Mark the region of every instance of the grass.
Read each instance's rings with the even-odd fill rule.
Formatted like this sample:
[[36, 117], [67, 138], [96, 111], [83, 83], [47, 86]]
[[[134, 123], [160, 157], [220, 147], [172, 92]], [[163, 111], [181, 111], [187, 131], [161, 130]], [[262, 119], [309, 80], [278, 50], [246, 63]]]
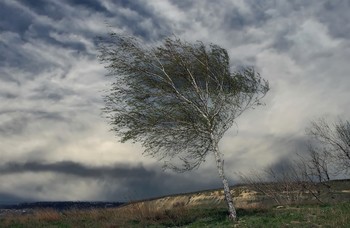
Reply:
[[187, 207], [180, 205], [169, 210], [158, 208], [141, 203], [118, 208], [87, 210], [73, 210], [62, 212], [58, 212], [54, 210], [39, 210], [27, 215], [10, 215], [0, 219], [0, 227], [66, 227], [64, 228], [73, 227], [186, 227], [190, 228], [211, 227], [350, 227], [350, 202], [322, 205], [303, 205], [278, 208], [259, 208], [237, 209], [239, 220], [236, 224], [231, 223], [227, 218], [226, 209], [221, 207], [214, 206], [205, 208], [199, 207]]
[[350, 217], [348, 216], [350, 212], [350, 203], [340, 203], [342, 204], [328, 205], [306, 205], [298, 207], [289, 207], [281, 209], [274, 208], [269, 210], [264, 211], [248, 215], [242, 215], [239, 223], [240, 227], [285, 227], [289, 226], [294, 227], [319, 227], [317, 226], [326, 227], [350, 227]]

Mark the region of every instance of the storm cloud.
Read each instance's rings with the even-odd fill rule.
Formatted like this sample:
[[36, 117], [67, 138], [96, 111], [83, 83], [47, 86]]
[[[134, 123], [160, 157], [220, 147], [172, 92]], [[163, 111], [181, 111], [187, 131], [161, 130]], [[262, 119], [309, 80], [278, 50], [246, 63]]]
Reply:
[[[111, 166], [93, 166], [70, 161], [64, 161], [52, 163], [34, 161], [22, 163], [10, 162], [5, 164], [0, 167], [2, 178], [15, 176], [19, 174], [39, 174], [44, 175], [48, 173], [57, 177], [57, 179], [65, 179], [66, 184], [73, 183], [76, 178], [86, 183], [92, 182], [99, 183], [99, 191], [104, 195], [93, 200], [110, 200], [123, 201], [141, 199], [145, 197], [153, 197], [175, 193], [193, 191], [197, 191], [203, 189], [208, 189], [217, 187], [217, 180], [210, 178], [206, 178], [202, 177], [196, 180], [182, 175], [166, 172], [159, 172], [158, 168], [145, 167], [140, 164], [132, 166], [125, 164], [115, 164]], [[34, 189], [39, 193], [43, 194], [50, 189], [41, 184], [32, 184]], [[5, 200], [7, 202], [13, 200], [18, 201], [21, 197], [14, 195]], [[31, 200], [35, 200], [35, 195]]]

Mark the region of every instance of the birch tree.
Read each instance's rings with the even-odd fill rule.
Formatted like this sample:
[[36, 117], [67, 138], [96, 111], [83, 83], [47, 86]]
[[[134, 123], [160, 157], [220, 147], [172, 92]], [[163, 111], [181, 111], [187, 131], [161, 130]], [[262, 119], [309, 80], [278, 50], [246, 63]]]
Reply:
[[134, 37], [112, 33], [106, 38], [102, 39], [99, 46], [100, 54], [99, 59], [108, 71], [108, 75], [113, 77], [113, 82], [105, 98], [105, 112], [110, 121], [113, 130], [122, 142], [130, 141], [140, 143], [144, 149], [144, 154], [153, 156], [164, 162], [164, 168], [169, 168], [180, 172], [195, 169], [201, 164], [210, 153], [214, 155], [217, 168], [224, 187], [224, 192], [229, 212], [229, 218], [236, 221], [237, 217], [229, 187], [224, 171], [224, 162], [223, 155], [219, 148], [219, 143], [225, 133], [233, 124], [238, 116], [248, 109], [258, 105], [269, 89], [268, 81], [262, 79], [259, 74], [251, 67], [243, 67], [236, 71], [230, 71], [229, 55], [226, 50], [215, 44], [206, 45], [202, 42], [191, 43], [183, 41], [177, 38], [167, 38], [157, 46], [146, 46], [141, 41]]

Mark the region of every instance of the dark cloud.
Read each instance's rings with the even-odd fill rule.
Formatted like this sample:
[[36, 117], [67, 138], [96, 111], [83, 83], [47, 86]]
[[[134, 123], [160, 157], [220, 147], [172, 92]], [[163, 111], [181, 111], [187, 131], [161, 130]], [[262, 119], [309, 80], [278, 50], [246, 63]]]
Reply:
[[187, 10], [193, 7], [194, 5], [195, 7], [195, 2], [190, 0], [171, 0], [171, 3], [175, 5], [182, 10]]
[[32, 53], [28, 48], [28, 46], [32, 46], [37, 51], [41, 51], [36, 47], [34, 46], [44, 42], [48, 41], [42, 38], [34, 41], [29, 42], [25, 41], [23, 37], [18, 37], [18, 34], [14, 33], [6, 33], [1, 35], [6, 39], [5, 43], [0, 41], [0, 66], [6, 68], [4, 67], [9, 67], [19, 69], [22, 71], [31, 72], [31, 74], [26, 74], [27, 78], [23, 78], [19, 79], [15, 75], [5, 72], [0, 75], [1, 80], [18, 82], [19, 84], [26, 79], [32, 79], [38, 76], [39, 73], [51, 68], [58, 67], [58, 64], [47, 59], [43, 58], [36, 53]]
[[[2, 176], [7, 175], [15, 175], [23, 173], [38, 173], [49, 172], [61, 175], [66, 175], [66, 181], [72, 179], [77, 178], [94, 179], [99, 180], [104, 187], [103, 195], [99, 196], [103, 199], [116, 200], [131, 200], [154, 197], [163, 195], [195, 191], [206, 189], [218, 188], [222, 185], [218, 178], [209, 178], [196, 173], [180, 174], [168, 172], [163, 172], [159, 169], [147, 167], [140, 164], [135, 166], [131, 166], [126, 164], [116, 164], [112, 166], [92, 166], [70, 161], [65, 161], [50, 163], [35, 161], [30, 161], [25, 163], [11, 162], [7, 163], [0, 166], [0, 172]], [[46, 187], [40, 186], [32, 186], [28, 188], [41, 192], [45, 191]]]
[[31, 124], [40, 122], [41, 121], [64, 122], [68, 121], [67, 118], [62, 115], [62, 113], [55, 112], [51, 112], [36, 110], [15, 110], [1, 111], [0, 109], [0, 116], [5, 115], [9, 117], [7, 121], [3, 121], [0, 125], [0, 136], [12, 136], [16, 135], [18, 136], [23, 134], [28, 133], [28, 128]]
[[[6, 41], [0, 40], [0, 51], [1, 49], [0, 56], [0, 66], [4, 67], [21, 65], [25, 61], [25, 57], [19, 50], [19, 46], [24, 43], [23, 42], [17, 35], [9, 33], [5, 33], [1, 34], [3, 38], [7, 40]], [[7, 75], [2, 74], [1, 77], [2, 78]], [[5, 78], [10, 78], [12, 76], [10, 75]]]
[[95, 0], [67, 0], [66, 3], [73, 5], [85, 7], [91, 10], [96, 11], [103, 12], [107, 12], [107, 9], [99, 2], [101, 1]]
[[8, 121], [4, 121], [4, 122], [0, 124], [0, 136], [8, 136], [17, 135], [25, 132], [23, 131], [27, 128], [28, 124], [28, 118], [24, 117], [20, 117], [18, 118], [13, 118], [12, 120]]
[[289, 51], [293, 44], [291, 41], [286, 38], [286, 34], [287, 35], [289, 31], [284, 31], [286, 32], [282, 32], [279, 34], [274, 38], [274, 42], [272, 43], [271, 47], [279, 52], [285, 52]]
[[[325, 0], [321, 1], [291, 1], [287, 3], [289, 4], [283, 3], [285, 4], [284, 8], [289, 10], [285, 11], [283, 15], [286, 16], [289, 14], [299, 15], [299, 21], [304, 17], [313, 20], [318, 21], [327, 27], [328, 32], [332, 37], [350, 39], [350, 14], [346, 13], [350, 10], [350, 2], [346, 1], [332, 1]], [[284, 52], [288, 52], [293, 48], [294, 42], [291, 38], [287, 38], [288, 35], [292, 35], [296, 33], [298, 29], [300, 29], [301, 24], [288, 23], [288, 24], [276, 34], [274, 34], [274, 41], [271, 45], [271, 47], [278, 51]], [[312, 58], [308, 57], [311, 61], [312, 60], [327, 54], [319, 52], [317, 56], [313, 56]], [[283, 12], [283, 8], [279, 7], [279, 8], [275, 6], [270, 9], [274, 9], [278, 12]], [[314, 33], [314, 40], [316, 41], [320, 38]]]
[[4, 97], [6, 99], [14, 99], [18, 97], [17, 95], [13, 93], [7, 92], [4, 93], [0, 92], [0, 97]]
[[[69, 65], [62, 65], [59, 60], [51, 60], [44, 57], [47, 50], [40, 50], [45, 48], [45, 46], [58, 49], [56, 51], [65, 50], [71, 50], [88, 55], [85, 42], [84, 44], [79, 37], [69, 36], [71, 34], [75, 34], [82, 31], [73, 30], [75, 28], [63, 28], [57, 27], [61, 20], [72, 17], [69, 12], [66, 12], [64, 5], [60, 5], [52, 2], [44, 1], [18, 1], [11, 4], [7, 3], [0, 3], [0, 13], [1, 17], [0, 24], [0, 28], [2, 32], [3, 39], [0, 39], [0, 66], [7, 67], [11, 67], [23, 70], [27, 70], [35, 75], [48, 69], [57, 68], [69, 69]], [[84, 32], [82, 36], [91, 41], [97, 35], [90, 32]], [[28, 9], [21, 12], [20, 8], [18, 8], [21, 3], [24, 8], [28, 7]], [[63, 39], [57, 39], [53, 34], [63, 37]], [[7, 75], [0, 75], [1, 79]], [[7, 78], [14, 78], [8, 74]], [[76, 16], [80, 16], [79, 12]]]
[[13, 195], [14, 194], [0, 192], [0, 205], [15, 204], [19, 203], [32, 201], [33, 200], [26, 198], [28, 199], [25, 199], [19, 196]]
[[266, 10], [271, 8], [271, 6], [264, 1], [264, 2], [260, 1], [256, 1], [253, 3], [249, 4], [249, 7], [251, 11], [248, 15], [243, 14], [240, 10], [236, 8], [233, 12], [229, 12], [225, 15], [224, 22], [226, 22], [227, 23], [229, 28], [237, 30], [245, 29], [243, 28], [250, 26], [259, 27], [266, 22], [272, 17], [266, 13]]
[[97, 167], [89, 166], [82, 164], [70, 161], [65, 161], [53, 163], [45, 163], [34, 161], [33, 162], [19, 163], [12, 162], [5, 164], [0, 167], [0, 172], [2, 175], [19, 173], [28, 172], [51, 172], [87, 178], [109, 177], [118, 178], [123, 178], [127, 176], [129, 178], [138, 178], [142, 179], [146, 176], [153, 176], [155, 171], [148, 170], [141, 166], [134, 167], [130, 167], [126, 165], [117, 165], [109, 167]]
[[6, 4], [2, 1], [0, 3], [0, 31], [8, 31], [15, 32], [20, 34], [24, 34], [24, 32], [28, 29], [31, 24], [32, 17], [29, 15], [25, 13], [13, 13], [17, 11], [17, 9], [16, 8], [10, 5]]
[[156, 40], [164, 36], [171, 34], [170, 30], [172, 26], [169, 21], [165, 20], [159, 16], [155, 13], [153, 8], [141, 1], [136, 1], [120, 0], [116, 5], [117, 9], [121, 7], [128, 11], [133, 12], [133, 15], [117, 13], [113, 15], [115, 16], [110, 21], [112, 26], [123, 28], [130, 33], [134, 35], [138, 36], [147, 41], [152, 40]]
[[19, 0], [19, 2], [33, 9], [40, 8], [44, 8], [45, 10], [46, 6], [44, 5], [47, 5], [48, 1], [44, 0], [30, 1], [32, 0]]
[[[20, 1], [9, 4], [8, 2], [0, 3], [0, 31], [4, 32], [1, 36], [5, 37], [0, 40], [0, 66], [5, 67], [11, 67], [31, 72], [33, 77], [46, 70], [60, 68], [63, 70], [69, 69], [69, 62], [62, 62], [62, 58], [52, 59], [45, 58], [45, 46], [50, 47], [52, 50], [50, 54], [58, 54], [64, 51], [79, 55], [91, 55], [95, 58], [95, 53], [89, 53], [86, 42], [91, 42], [91, 45], [96, 45], [95, 37], [103, 34], [97, 34], [85, 28], [83, 23], [91, 14], [95, 15], [98, 13], [102, 15], [108, 23], [115, 27], [122, 27], [131, 33], [149, 39], [154, 38], [155, 31], [159, 31], [159, 34], [164, 34], [167, 26], [161, 26], [159, 18], [153, 14], [151, 9], [148, 9], [138, 2], [122, 1], [118, 1], [113, 10], [117, 11], [124, 8], [135, 12], [135, 16], [126, 15], [116, 12], [107, 12], [104, 6], [97, 1], [89, 1], [71, 0], [58, 3], [47, 1]], [[3, 72], [0, 78], [7, 81], [14, 81], [18, 82], [13, 75]], [[70, 21], [74, 22], [64, 27], [58, 25]], [[20, 13], [19, 5], [28, 9]], [[142, 24], [147, 20], [150, 21], [147, 25]], [[83, 21], [78, 23], [78, 19]], [[52, 53], [54, 51], [58, 53]]]
[[317, 17], [322, 23], [326, 24], [331, 34], [335, 37], [349, 39], [350, 37], [350, 13], [349, 15], [350, 7], [350, 1], [334, 0], [324, 0], [326, 1], [321, 1], [322, 5], [321, 9], [316, 13]]
[[[35, 100], [40, 99], [44, 99], [51, 100], [55, 102], [58, 102], [66, 97], [68, 97], [76, 94], [76, 92], [72, 91], [72, 89], [65, 88], [59, 85], [51, 84], [43, 84], [37, 87], [38, 88], [33, 89], [34, 95], [30, 97], [30, 99]], [[63, 77], [65, 76], [60, 76]]]

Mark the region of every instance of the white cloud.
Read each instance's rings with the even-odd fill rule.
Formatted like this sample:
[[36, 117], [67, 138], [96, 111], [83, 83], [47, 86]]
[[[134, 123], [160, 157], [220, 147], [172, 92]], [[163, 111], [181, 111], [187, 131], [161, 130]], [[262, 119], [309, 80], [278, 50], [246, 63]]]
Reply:
[[295, 33], [289, 34], [286, 38], [293, 43], [293, 46], [290, 54], [296, 59], [301, 62], [309, 62], [314, 59], [318, 58], [320, 56], [330, 54], [330, 52], [340, 44], [340, 40], [330, 37], [327, 27], [314, 19], [306, 19], [297, 29]]

